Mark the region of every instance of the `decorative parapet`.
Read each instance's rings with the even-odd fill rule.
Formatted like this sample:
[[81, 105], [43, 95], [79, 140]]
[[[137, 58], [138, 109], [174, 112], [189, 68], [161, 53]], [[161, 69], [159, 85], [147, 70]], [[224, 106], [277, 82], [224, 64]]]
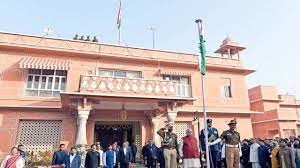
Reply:
[[206, 60], [207, 66], [224, 66], [237, 67], [241, 67], [239, 68], [243, 67], [243, 64], [241, 60], [237, 59], [231, 59], [218, 57], [214, 57], [208, 56], [210, 57], [206, 57]]
[[105, 77], [86, 75], [81, 75], [80, 92], [89, 92], [94, 94], [98, 93], [105, 94], [112, 94], [121, 95], [119, 94], [146, 96], [155, 96], [166, 97], [170, 96], [175, 97], [176, 95], [176, 86], [175, 82], [160, 80], [153, 80], [133, 78], [125, 78], [109, 77]]

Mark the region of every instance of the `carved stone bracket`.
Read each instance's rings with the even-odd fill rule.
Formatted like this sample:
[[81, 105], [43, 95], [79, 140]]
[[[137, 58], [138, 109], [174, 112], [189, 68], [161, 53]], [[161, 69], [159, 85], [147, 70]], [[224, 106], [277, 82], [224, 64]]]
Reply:
[[160, 108], [164, 109], [165, 113], [166, 111], [168, 123], [174, 124], [175, 120], [177, 116], [178, 111], [181, 106], [182, 105], [176, 102], [171, 102], [173, 103], [161, 103], [159, 104]]

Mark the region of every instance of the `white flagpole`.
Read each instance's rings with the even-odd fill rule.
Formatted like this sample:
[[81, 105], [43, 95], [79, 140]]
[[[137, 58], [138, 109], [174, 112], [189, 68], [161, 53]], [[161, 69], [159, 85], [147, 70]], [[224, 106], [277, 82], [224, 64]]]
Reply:
[[[205, 81], [204, 74], [201, 73], [201, 79], [202, 97], [202, 104], [203, 108], [204, 122], [205, 138], [206, 156], [206, 167], [209, 168], [210, 168], [210, 159], [208, 141], [208, 136], [207, 121], [207, 117], [205, 101]], [[203, 34], [202, 35], [203, 29], [203, 21], [201, 19], [197, 19], [195, 22], [198, 24], [199, 40]], [[201, 71], [201, 66], [200, 62], [201, 58], [199, 60], [199, 68]]]
[[118, 29], [118, 43], [120, 46], [121, 42], [121, 31], [119, 27]]
[[118, 14], [117, 21], [118, 35], [118, 43], [120, 46], [121, 42], [121, 24], [122, 10], [122, 4], [121, 0], [119, 0], [119, 5]]

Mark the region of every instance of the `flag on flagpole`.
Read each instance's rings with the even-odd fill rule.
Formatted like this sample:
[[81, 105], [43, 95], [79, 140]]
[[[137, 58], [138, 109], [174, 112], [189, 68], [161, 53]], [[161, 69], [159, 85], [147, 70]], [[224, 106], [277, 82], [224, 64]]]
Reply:
[[204, 22], [200, 21], [200, 42], [199, 46], [201, 57], [201, 72], [204, 76], [206, 72], [206, 58], [205, 60], [206, 54], [205, 44], [203, 29], [203, 23]]
[[121, 25], [121, 19], [122, 9], [122, 5], [121, 0], [119, 0], [119, 7], [117, 19], [117, 28], [120, 29]]

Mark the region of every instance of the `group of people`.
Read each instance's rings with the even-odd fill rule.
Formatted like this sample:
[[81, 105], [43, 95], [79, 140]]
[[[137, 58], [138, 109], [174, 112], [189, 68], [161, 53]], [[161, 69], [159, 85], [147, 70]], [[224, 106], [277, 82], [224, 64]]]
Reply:
[[[118, 146], [117, 142], [115, 142], [107, 147], [106, 151], [103, 151], [100, 145], [100, 141], [95, 144], [91, 144], [91, 149], [87, 152], [83, 165], [82, 165], [81, 161], [81, 157], [77, 152], [75, 147], [72, 147], [70, 152], [69, 154], [64, 150], [65, 146], [64, 144], [60, 144], [60, 149], [54, 153], [52, 161], [52, 167], [57, 167], [76, 168], [80, 168], [81, 166], [87, 168], [128, 168], [131, 162], [135, 162], [135, 156], [133, 148], [128, 146], [129, 142], [123, 142], [122, 147]], [[134, 146], [136, 145], [131, 145]]]
[[23, 168], [25, 165], [25, 153], [23, 149], [24, 146], [22, 145], [18, 145], [18, 147], [13, 147], [11, 150], [10, 154], [5, 157], [1, 164], [1, 166], [0, 168]]
[[[236, 130], [236, 120], [231, 120], [228, 124], [230, 129], [225, 131], [219, 136], [218, 129], [212, 127], [212, 120], [208, 118], [207, 122], [208, 130], [208, 139], [209, 145], [210, 167], [215, 168], [259, 168], [300, 168], [300, 137], [296, 138], [292, 136], [288, 139], [283, 139], [279, 138], [273, 139], [254, 139], [256, 138], [240, 140], [240, 134]], [[206, 154], [205, 147], [205, 133], [202, 129], [200, 137], [202, 153], [203, 155]]]
[[299, 139], [292, 136], [288, 139], [279, 139], [281, 138], [273, 139], [264, 139], [266, 140], [259, 139], [246, 139], [242, 141], [241, 148], [242, 155], [241, 158], [241, 165], [245, 168], [279, 168], [277, 167], [284, 168], [300, 168], [300, 148]]
[[[160, 168], [176, 168], [178, 163], [182, 163], [183, 168], [194, 168], [205, 167], [205, 163], [201, 159], [209, 155], [211, 168], [291, 168], [300, 168], [300, 137], [297, 138], [292, 136], [288, 139], [279, 139], [281, 138], [261, 140], [263, 139], [246, 139], [241, 141], [239, 132], [236, 131], [237, 120], [232, 120], [228, 123], [229, 129], [224, 131], [220, 136], [218, 130], [212, 126], [212, 119], [207, 119], [207, 130], [209, 151], [206, 151], [205, 130], [201, 130], [200, 139], [200, 147], [198, 144], [197, 138], [193, 136], [192, 129], [187, 129], [186, 136], [179, 140], [176, 134], [174, 133], [172, 124], [168, 124], [156, 133], [162, 137], [161, 147], [159, 148], [155, 145], [152, 139], [141, 149], [145, 167], [155, 168], [159, 165]], [[117, 142], [110, 145], [103, 152], [99, 142], [91, 145], [91, 149], [87, 153], [84, 162], [74, 146], [69, 153], [65, 150], [65, 145], [61, 144], [58, 150], [54, 152], [52, 160], [52, 167], [81, 168], [79, 167], [94, 168], [129, 168], [130, 163], [135, 163], [137, 148], [133, 142], [130, 147], [128, 142], [123, 142], [122, 146], [118, 146]], [[21, 168], [25, 167], [25, 154], [22, 144], [17, 147], [13, 147], [10, 154], [2, 161], [0, 168]]]

